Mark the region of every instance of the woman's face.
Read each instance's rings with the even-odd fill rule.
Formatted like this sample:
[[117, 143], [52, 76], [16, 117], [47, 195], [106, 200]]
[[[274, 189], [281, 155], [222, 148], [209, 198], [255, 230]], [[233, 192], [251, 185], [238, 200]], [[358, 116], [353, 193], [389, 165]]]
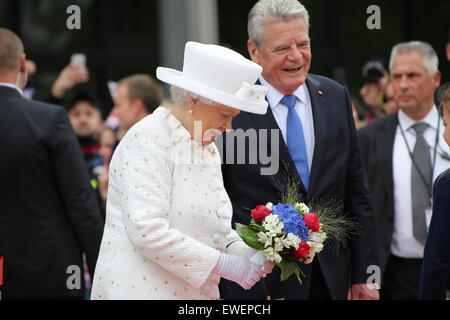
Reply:
[[240, 110], [217, 103], [211, 104], [212, 105], [200, 103], [200, 100], [191, 100], [190, 107], [194, 113], [192, 113], [194, 120], [194, 129], [193, 136], [196, 141], [200, 141], [201, 140], [203, 145], [207, 145], [211, 143], [226, 130], [231, 129], [232, 119], [241, 112]]
[[450, 106], [450, 102], [445, 102], [444, 105], [443, 109], [444, 121], [445, 128], [444, 133], [443, 135], [446, 142], [449, 146], [450, 147]]

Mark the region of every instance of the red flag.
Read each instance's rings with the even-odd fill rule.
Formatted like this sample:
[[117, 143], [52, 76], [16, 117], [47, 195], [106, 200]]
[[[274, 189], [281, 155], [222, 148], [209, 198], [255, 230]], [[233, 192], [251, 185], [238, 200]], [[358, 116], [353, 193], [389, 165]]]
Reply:
[[2, 257], [0, 257], [0, 286], [3, 285], [3, 268], [4, 258]]

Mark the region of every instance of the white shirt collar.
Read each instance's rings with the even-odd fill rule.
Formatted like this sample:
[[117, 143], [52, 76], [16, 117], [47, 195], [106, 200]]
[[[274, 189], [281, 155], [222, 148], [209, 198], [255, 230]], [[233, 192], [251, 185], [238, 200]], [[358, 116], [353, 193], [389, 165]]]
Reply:
[[405, 113], [401, 110], [399, 111], [398, 118], [400, 124], [402, 128], [406, 131], [410, 129], [415, 123], [422, 122], [426, 123], [432, 128], [436, 130], [437, 130], [438, 120], [439, 116], [438, 111], [436, 105], [435, 106], [434, 104], [432, 109], [423, 120], [417, 121], [411, 118]]
[[11, 83], [0, 82], [0, 86], [7, 87], [15, 89], [23, 96], [23, 91], [20, 89], [15, 85]]
[[[284, 96], [284, 94], [283, 94], [275, 88], [269, 83], [261, 76], [259, 78], [260, 83], [268, 89], [266, 95], [267, 99], [272, 110], [279, 106], [280, 103]], [[293, 93], [297, 98], [298, 99], [305, 104], [309, 103], [308, 102], [308, 96], [306, 84], [303, 84]]]

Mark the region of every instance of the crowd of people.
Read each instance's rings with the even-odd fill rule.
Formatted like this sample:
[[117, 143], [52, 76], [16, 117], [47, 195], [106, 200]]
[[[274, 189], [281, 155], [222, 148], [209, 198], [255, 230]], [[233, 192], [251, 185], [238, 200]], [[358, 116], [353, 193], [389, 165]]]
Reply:
[[[273, 299], [350, 300], [385, 300], [446, 299], [450, 288], [450, 85], [442, 83], [438, 55], [430, 44], [420, 41], [401, 42], [392, 47], [388, 67], [381, 60], [371, 60], [362, 67], [364, 83], [358, 94], [352, 96], [345, 87], [326, 77], [309, 73], [312, 57], [309, 33], [309, 12], [298, 0], [259, 0], [249, 12], [247, 44], [250, 60], [225, 47], [187, 42], [183, 71], [159, 67], [156, 78], [170, 85], [173, 103], [168, 107], [162, 107], [164, 97], [161, 83], [146, 74], [131, 75], [119, 81], [113, 94], [114, 106], [106, 119], [101, 119], [104, 108], [92, 93], [80, 92], [68, 98], [77, 86], [90, 81], [91, 76], [87, 66], [70, 63], [61, 71], [51, 87], [47, 101], [39, 102], [24, 96], [28, 77], [36, 72], [36, 64], [26, 59], [24, 45], [14, 32], [0, 28], [0, 145], [4, 151], [0, 156], [0, 176], [5, 183], [0, 188], [0, 299], [196, 299], [263, 300], [269, 294]], [[247, 209], [266, 202], [279, 203], [287, 177], [299, 178], [298, 192], [305, 203], [333, 200], [343, 204], [337, 215], [349, 217], [358, 223], [359, 231], [337, 246], [330, 242], [311, 264], [300, 266], [305, 277], [301, 286], [295, 276], [280, 282], [280, 270], [270, 261], [259, 264], [249, 259], [256, 253], [242, 241], [233, 228], [236, 223], [249, 224], [251, 217]], [[257, 137], [257, 145], [277, 143], [276, 158], [280, 168], [274, 175], [262, 175], [260, 170], [268, 165], [263, 159], [242, 163], [227, 143], [221, 143], [222, 151], [214, 142], [221, 137], [226, 142], [236, 138], [230, 130], [264, 130], [270, 137]], [[381, 283], [367, 283], [371, 266], [379, 266]], [[80, 282], [69, 285], [68, 278], [73, 266], [81, 270]], [[202, 154], [200, 163], [192, 162], [189, 155]], [[220, 161], [228, 152], [234, 155], [234, 161]], [[450, 29], [446, 55], [450, 62]], [[196, 133], [196, 123], [202, 123], [201, 136]], [[255, 92], [266, 92], [266, 99], [261, 99]], [[252, 146], [246, 143], [243, 149], [247, 155]], [[280, 134], [274, 139], [270, 129], [276, 129]]]

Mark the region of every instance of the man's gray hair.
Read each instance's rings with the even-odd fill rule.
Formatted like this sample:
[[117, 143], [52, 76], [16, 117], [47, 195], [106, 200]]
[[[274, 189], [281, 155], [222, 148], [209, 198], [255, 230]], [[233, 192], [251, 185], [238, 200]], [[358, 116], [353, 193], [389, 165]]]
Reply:
[[423, 65], [427, 70], [430, 76], [431, 75], [438, 71], [439, 61], [438, 57], [435, 51], [431, 45], [427, 43], [419, 41], [413, 41], [409, 42], [400, 43], [394, 46], [391, 53], [390, 64], [389, 66], [392, 73], [393, 64], [397, 56], [408, 53], [413, 52], [417, 52], [423, 54]]
[[265, 34], [264, 25], [270, 23], [282, 21], [287, 21], [295, 17], [302, 18], [308, 30], [309, 30], [309, 14], [305, 7], [297, 0], [259, 0], [251, 10], [248, 17], [248, 32], [249, 40], [253, 42], [258, 48], [260, 48], [265, 39]]
[[172, 85], [171, 89], [171, 93], [172, 99], [176, 105], [183, 106], [187, 106], [189, 101], [189, 99], [199, 99], [201, 103], [209, 105], [214, 104], [212, 100], [202, 97], [196, 94], [181, 88]]

